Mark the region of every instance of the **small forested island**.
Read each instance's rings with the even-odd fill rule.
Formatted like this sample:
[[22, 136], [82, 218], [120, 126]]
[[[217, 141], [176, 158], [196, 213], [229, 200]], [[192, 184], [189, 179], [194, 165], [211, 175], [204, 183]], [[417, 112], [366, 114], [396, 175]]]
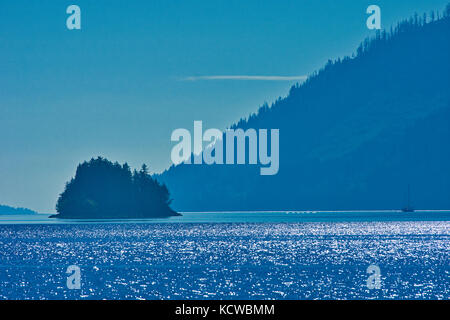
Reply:
[[77, 219], [113, 219], [160, 218], [181, 215], [170, 208], [171, 201], [169, 191], [165, 185], [161, 184], [148, 173], [148, 167], [144, 164], [140, 171], [134, 170], [133, 173], [127, 163], [121, 165], [116, 162], [114, 163], [102, 157], [78, 164], [75, 176], [66, 185], [64, 192], [59, 196], [56, 206], [57, 214], [51, 216], [52, 218]]
[[4, 205], [0, 205], [0, 215], [31, 215], [38, 214], [37, 212], [26, 208], [17, 208], [9, 206]]

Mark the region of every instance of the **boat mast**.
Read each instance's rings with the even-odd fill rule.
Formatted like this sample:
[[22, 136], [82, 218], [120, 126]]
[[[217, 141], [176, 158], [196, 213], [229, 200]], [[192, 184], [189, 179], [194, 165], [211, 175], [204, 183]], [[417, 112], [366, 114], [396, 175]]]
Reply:
[[408, 184], [407, 200], [407, 207], [408, 209], [411, 208], [410, 203], [410, 184]]

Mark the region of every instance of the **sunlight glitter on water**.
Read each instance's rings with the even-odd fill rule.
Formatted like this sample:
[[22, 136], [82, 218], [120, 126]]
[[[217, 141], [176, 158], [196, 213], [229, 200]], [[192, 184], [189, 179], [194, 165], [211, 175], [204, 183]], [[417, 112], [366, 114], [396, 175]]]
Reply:
[[[208, 299], [375, 299], [379, 298], [398, 299], [448, 299], [450, 295], [449, 269], [450, 222], [443, 221], [409, 222], [286, 223], [270, 223], [132, 224], [0, 225], [0, 299]], [[79, 265], [82, 275], [82, 290], [66, 289], [66, 268], [70, 265]], [[369, 290], [366, 285], [367, 276], [366, 269], [373, 263], [381, 268], [382, 286], [380, 290]]]

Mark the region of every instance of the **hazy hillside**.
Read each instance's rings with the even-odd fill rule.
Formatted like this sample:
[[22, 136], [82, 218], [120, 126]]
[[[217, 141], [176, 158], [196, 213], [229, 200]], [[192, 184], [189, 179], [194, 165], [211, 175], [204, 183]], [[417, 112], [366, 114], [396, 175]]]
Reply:
[[275, 102], [271, 107], [261, 107], [257, 113], [233, 126], [243, 128], [280, 128], [280, 170], [276, 176], [259, 176], [259, 166], [201, 165], [182, 165], [171, 168], [160, 176], [159, 180], [166, 183], [174, 199], [173, 206], [176, 210], [228, 210], [337, 209], [378, 209], [399, 208], [404, 204], [407, 185], [411, 185], [413, 204], [416, 208], [450, 209], [450, 19], [448, 11], [442, 19], [425, 23], [422, 18], [414, 17], [400, 24], [389, 33], [381, 32], [373, 39], [364, 41], [354, 56], [331, 62], [301, 85], [292, 87], [288, 96]]
[[2, 205], [0, 205], [0, 215], [23, 215], [36, 214], [38, 213], [34, 211], [29, 209], [23, 208], [18, 208]]

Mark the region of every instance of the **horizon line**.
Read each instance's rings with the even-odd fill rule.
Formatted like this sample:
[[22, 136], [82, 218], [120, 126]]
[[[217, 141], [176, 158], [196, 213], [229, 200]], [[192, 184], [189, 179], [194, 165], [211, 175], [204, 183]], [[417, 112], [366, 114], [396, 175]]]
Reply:
[[[402, 209], [386, 209], [382, 210], [253, 210], [231, 211], [176, 211], [182, 213], [348, 213], [353, 212], [351, 213], [364, 212], [402, 212]], [[415, 209], [414, 213], [415, 212], [450, 212], [450, 209]]]
[[261, 81], [293, 81], [297, 80], [304, 81], [309, 77], [305, 75], [287, 76], [274, 75], [270, 76], [264, 75], [211, 75], [207, 76], [190, 76], [179, 79], [185, 81], [190, 81], [213, 80], [228, 80]]

